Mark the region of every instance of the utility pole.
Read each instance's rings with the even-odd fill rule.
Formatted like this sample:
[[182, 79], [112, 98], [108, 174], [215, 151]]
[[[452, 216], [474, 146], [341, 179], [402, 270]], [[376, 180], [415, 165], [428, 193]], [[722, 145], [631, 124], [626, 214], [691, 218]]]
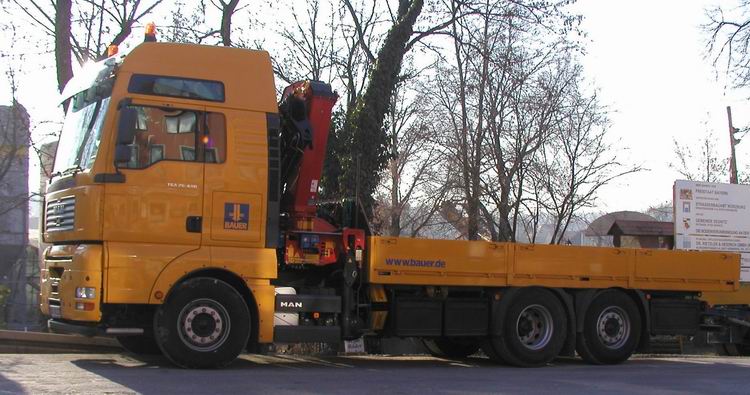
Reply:
[[740, 138], [735, 138], [735, 134], [739, 132], [740, 130], [734, 127], [732, 121], [731, 107], [727, 105], [727, 111], [729, 131], [730, 143], [731, 148], [730, 165], [730, 184], [738, 184], [737, 167], [735, 152], [735, 146], [740, 143]]

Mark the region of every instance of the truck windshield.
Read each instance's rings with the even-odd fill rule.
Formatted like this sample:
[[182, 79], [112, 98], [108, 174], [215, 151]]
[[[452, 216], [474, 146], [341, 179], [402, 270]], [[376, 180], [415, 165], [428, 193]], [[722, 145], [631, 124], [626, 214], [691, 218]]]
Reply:
[[109, 106], [113, 82], [113, 79], [108, 79], [72, 96], [58, 145], [53, 173], [62, 175], [72, 172], [89, 169], [95, 160], [98, 150], [101, 137], [102, 125]]

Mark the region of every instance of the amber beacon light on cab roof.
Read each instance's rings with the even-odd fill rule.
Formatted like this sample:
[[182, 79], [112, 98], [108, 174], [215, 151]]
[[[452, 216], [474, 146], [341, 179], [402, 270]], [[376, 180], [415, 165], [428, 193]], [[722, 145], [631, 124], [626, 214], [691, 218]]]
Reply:
[[[153, 28], [148, 28], [146, 40], [124, 56], [112, 47], [109, 58], [86, 67], [68, 83], [63, 94], [69, 105], [45, 201], [44, 240], [51, 245], [44, 254], [40, 308], [50, 317], [49, 327], [54, 332], [115, 336], [126, 349], [138, 353], [161, 352], [178, 366], [196, 368], [219, 367], [229, 363], [245, 350], [252, 352], [267, 343], [352, 341], [364, 337], [420, 337], [433, 354], [461, 358], [482, 349], [492, 360], [519, 366], [542, 366], [559, 355], [578, 355], [592, 364], [611, 364], [626, 361], [635, 350], [646, 348], [652, 334], [694, 335], [705, 329], [713, 340], [743, 352], [748, 349], [746, 296], [739, 284], [740, 256], [728, 253], [585, 247], [379, 237], [371, 234], [355, 201], [319, 202], [318, 188], [336, 94], [326, 82], [302, 81], [287, 87], [277, 103], [271, 60], [266, 52], [232, 48], [156, 42]], [[709, 294], [732, 301], [711, 307], [704, 296]]]

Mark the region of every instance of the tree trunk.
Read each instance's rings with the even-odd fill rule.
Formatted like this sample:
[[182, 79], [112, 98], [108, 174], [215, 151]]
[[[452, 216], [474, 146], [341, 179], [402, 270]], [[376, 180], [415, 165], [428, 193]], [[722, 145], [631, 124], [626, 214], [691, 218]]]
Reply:
[[401, 216], [401, 203], [399, 194], [400, 188], [399, 165], [399, 159], [397, 156], [398, 138], [395, 131], [393, 131], [391, 153], [392, 157], [390, 161], [391, 185], [391, 196], [390, 229], [389, 234], [396, 237], [400, 235], [401, 231], [401, 226], [400, 222]]
[[227, 3], [222, 2], [222, 16], [220, 32], [222, 40], [222, 44], [227, 47], [231, 46], [231, 20], [237, 6], [240, 0], [232, 0]]
[[57, 0], [55, 8], [55, 54], [57, 74], [58, 89], [61, 93], [68, 81], [73, 77], [72, 62], [71, 33], [71, 14], [72, 0]]
[[403, 58], [406, 52], [406, 45], [413, 32], [413, 27], [422, 9], [424, 0], [400, 0], [397, 20], [389, 31], [379, 52], [367, 87], [362, 97], [347, 123], [347, 127], [353, 130], [353, 145], [350, 166], [345, 167], [343, 185], [349, 195], [353, 194], [357, 179], [355, 162], [359, 156], [361, 174], [359, 181], [362, 201], [368, 214], [372, 212], [373, 194], [378, 184], [379, 173], [388, 162], [387, 136], [382, 127], [385, 115], [389, 107], [391, 95], [397, 84]]

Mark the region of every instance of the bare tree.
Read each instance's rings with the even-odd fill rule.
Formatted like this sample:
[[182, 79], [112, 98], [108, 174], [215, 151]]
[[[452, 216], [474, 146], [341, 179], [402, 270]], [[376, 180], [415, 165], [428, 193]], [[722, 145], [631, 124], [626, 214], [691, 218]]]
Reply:
[[222, 15], [220, 29], [219, 28], [223, 46], [232, 46], [232, 41], [231, 37], [232, 29], [232, 18], [237, 9], [240, 0], [231, 0], [227, 1], [221, 0], [217, 0], [218, 2], [213, 2], [216, 7], [221, 11]]
[[390, 157], [388, 165], [387, 174], [383, 179], [383, 187], [388, 197], [380, 202], [379, 211], [387, 225], [384, 227], [389, 235], [396, 236], [404, 234], [415, 237], [427, 226], [433, 223], [437, 214], [451, 189], [450, 170], [445, 167], [441, 151], [433, 144], [435, 131], [427, 121], [430, 110], [416, 93], [410, 92], [401, 84], [394, 92], [385, 121], [385, 124], [389, 139]]
[[[90, 56], [90, 58], [99, 59], [105, 58], [107, 54], [107, 47], [110, 45], [119, 45], [130, 35], [135, 24], [139, 22], [143, 17], [153, 11], [163, 0], [152, 0], [149, 2], [142, 2], [142, 0], [110, 0], [111, 4], [109, 7], [101, 0], [83, 0], [96, 8], [100, 16], [99, 34], [103, 33], [105, 26], [109, 25], [115, 27], [111, 31], [116, 32], [113, 37], [109, 40], [107, 45], [103, 45], [97, 49], [98, 56]], [[78, 43], [79, 52], [83, 51]]]
[[644, 213], [650, 215], [658, 221], [668, 222], [672, 222], [674, 217], [673, 212], [673, 201], [669, 200], [650, 206], [648, 209], [646, 209]]
[[[375, 58], [369, 48], [364, 49], [370, 59], [375, 65], [371, 72], [368, 83], [354, 110], [350, 111], [345, 127], [351, 129], [352, 143], [352, 152], [350, 156], [342, 158], [344, 192], [350, 196], [354, 195], [354, 185], [360, 186], [362, 201], [367, 212], [371, 211], [374, 192], [378, 184], [378, 175], [384, 168], [388, 160], [387, 139], [382, 128], [384, 118], [387, 111], [391, 95], [397, 84], [404, 56], [408, 50], [407, 46], [414, 31], [414, 27], [424, 5], [424, 0], [399, 0], [397, 12], [391, 26]], [[355, 19], [355, 26], [359, 26], [355, 13], [351, 12], [351, 16]], [[350, 0], [343, 0], [348, 8], [352, 9]], [[357, 27], [357, 34], [361, 37], [362, 28]], [[358, 171], [365, 176], [360, 177]]]
[[[345, 109], [347, 119], [351, 118], [351, 112], [356, 109], [356, 103], [367, 83], [367, 79], [374, 65], [374, 59], [370, 49], [380, 45], [381, 40], [375, 28], [379, 19], [379, 15], [376, 10], [376, 1], [369, 6], [363, 2], [357, 6], [348, 1], [339, 9], [335, 17], [342, 21], [339, 27], [339, 32], [338, 36], [342, 44], [335, 56], [335, 63], [338, 69], [338, 77], [346, 93]], [[352, 13], [351, 19], [346, 17]]]
[[[54, 41], [58, 80], [58, 90], [62, 91], [63, 87], [72, 76], [72, 56], [81, 64], [90, 59], [98, 60], [106, 57], [108, 45], [120, 45], [131, 33], [134, 26], [146, 15], [152, 12], [163, 0], [153, 0], [146, 2], [139, 0], [60, 0], [48, 3], [37, 0], [13, 0], [17, 8], [33, 22], [35, 26], [47, 34]], [[73, 21], [78, 28], [72, 29]]]
[[548, 221], [553, 242], [560, 242], [580, 211], [592, 205], [599, 189], [613, 179], [639, 168], [621, 165], [612, 147], [606, 143], [606, 109], [598, 105], [595, 96], [585, 96], [581, 89], [581, 69], [574, 56], [579, 47], [555, 29], [549, 18], [557, 18], [565, 32], [577, 18], [563, 15], [557, 5], [532, 3], [479, 1], [461, 4], [466, 10], [451, 26], [453, 45], [450, 63], [441, 62], [431, 84], [432, 88], [428, 95], [434, 108], [442, 117], [438, 122], [444, 132], [438, 134], [438, 145], [444, 147], [446, 160], [458, 171], [455, 193], [441, 211], [470, 239], [483, 238], [514, 241], [521, 227], [525, 230], [530, 240], [535, 241], [542, 226]]
[[339, 27], [334, 21], [334, 13], [325, 16], [321, 15], [320, 0], [314, 0], [305, 4], [304, 16], [299, 15], [298, 10], [292, 6], [293, 24], [283, 24], [278, 33], [282, 39], [284, 47], [282, 55], [273, 58], [275, 74], [288, 85], [301, 79], [324, 80], [331, 82], [338, 55], [338, 51], [334, 43], [339, 38], [336, 33]]
[[615, 179], [642, 170], [640, 166], [635, 165], [627, 166], [621, 163], [615, 150], [606, 140], [609, 123], [606, 109], [599, 105], [596, 94], [586, 95], [581, 92], [579, 87], [576, 83], [565, 100], [565, 108], [562, 112], [561, 119], [552, 138], [547, 141], [537, 158], [541, 159], [541, 177], [546, 199], [537, 201], [537, 205], [542, 205], [552, 221], [550, 244], [558, 244], [562, 242], [572, 221], [581, 209], [593, 208], [598, 190]]
[[71, 43], [72, 36], [71, 33], [71, 14], [72, 0], [58, 0], [55, 6], [54, 35], [55, 39], [55, 55], [57, 72], [58, 90], [61, 92], [69, 80], [73, 77]]
[[[507, 26], [506, 41], [496, 60], [498, 72], [493, 74], [490, 98], [491, 103], [488, 122], [492, 141], [488, 156], [490, 166], [485, 182], [487, 199], [494, 212], [484, 209], [486, 221], [491, 224], [493, 238], [501, 240], [515, 240], [523, 196], [532, 160], [537, 152], [550, 137], [557, 120], [556, 115], [560, 109], [564, 92], [569, 88], [571, 77], [557, 59], [559, 53], [565, 53], [566, 47], [561, 43], [556, 41], [550, 44], [536, 43], [536, 47], [530, 46], [531, 41], [522, 32], [529, 23], [528, 15], [518, 14], [516, 10], [511, 10], [505, 18]], [[527, 44], [523, 47], [517, 44], [523, 39]]]
[[708, 56], [712, 58], [713, 64], [732, 78], [736, 87], [743, 87], [750, 84], [750, 56], [747, 51], [750, 43], [750, 1], [742, 0], [733, 8], [718, 6], [707, 9], [706, 14], [708, 21], [703, 27], [708, 36], [707, 45]]
[[339, 198], [347, 196], [353, 196], [352, 189], [345, 190], [343, 183], [343, 174], [347, 166], [356, 166], [356, 161], [352, 160], [352, 146], [354, 142], [354, 132], [347, 122], [357, 108], [357, 103], [368, 82], [374, 63], [369, 53], [369, 48], [374, 48], [380, 45], [382, 38], [376, 27], [380, 20], [380, 12], [375, 5], [379, 3], [363, 1], [349, 3], [349, 8], [344, 4], [335, 7], [332, 1], [330, 7], [332, 11], [331, 23], [326, 29], [334, 38], [331, 50], [331, 71], [334, 85], [343, 92], [344, 98], [334, 114], [334, 125], [330, 134], [324, 172], [321, 182], [322, 195], [328, 198]]
[[707, 123], [704, 122], [705, 133], [698, 141], [682, 144], [675, 139], [673, 140], [675, 161], [668, 163], [670, 167], [678, 172], [680, 175], [688, 180], [696, 181], [715, 182], [726, 182], [728, 179], [728, 167], [729, 159], [725, 157], [720, 157], [717, 151], [716, 143], [717, 139], [711, 129], [709, 129]]
[[196, 2], [191, 2], [189, 6], [183, 1], [176, 1], [171, 16], [171, 24], [166, 27], [167, 40], [170, 42], [185, 43], [194, 43], [201, 44], [205, 40], [218, 34], [218, 30], [206, 28], [206, 5], [204, 0]]
[[512, 240], [514, 236], [514, 194], [525, 170], [524, 165], [532, 153], [539, 147], [550, 127], [551, 114], [564, 81], [557, 85], [552, 84], [543, 92], [542, 80], [534, 79], [560, 48], [556, 47], [529, 50], [527, 43], [532, 39], [536, 18], [525, 9], [513, 4], [484, 1], [471, 5], [471, 12], [453, 22], [451, 29], [453, 40], [451, 66], [442, 65], [434, 83], [437, 92], [431, 95], [437, 99], [436, 107], [441, 109], [449, 135], [441, 144], [447, 150], [453, 164], [461, 173], [459, 186], [467, 222], [467, 238], [474, 239], [480, 238], [480, 228], [486, 232], [483, 236], [496, 240]]
[[[432, 27], [415, 29], [424, 4], [423, 0], [399, 0], [397, 9], [391, 9], [388, 2], [345, 0], [340, 8], [331, 5], [330, 23], [324, 25], [329, 15], [321, 18], [319, 1], [307, 4], [306, 17], [293, 10], [294, 23], [282, 28], [281, 35], [286, 45], [295, 50], [287, 50], [285, 56], [273, 60], [278, 77], [288, 82], [306, 76], [319, 77], [321, 72], [337, 75], [346, 100], [342, 104], [345, 121], [332, 130], [328, 162], [338, 164], [328, 168], [328, 174], [322, 181], [323, 194], [329, 197], [353, 196], [357, 184], [361, 189], [360, 197], [368, 210], [372, 205], [372, 197], [389, 155], [383, 121], [388, 110], [389, 98], [398, 83], [402, 81], [403, 61], [409, 51], [429, 36], [448, 26], [447, 22], [435, 23]], [[427, 17], [426, 23], [433, 24], [431, 18]], [[328, 35], [337, 38], [329, 41]]]

